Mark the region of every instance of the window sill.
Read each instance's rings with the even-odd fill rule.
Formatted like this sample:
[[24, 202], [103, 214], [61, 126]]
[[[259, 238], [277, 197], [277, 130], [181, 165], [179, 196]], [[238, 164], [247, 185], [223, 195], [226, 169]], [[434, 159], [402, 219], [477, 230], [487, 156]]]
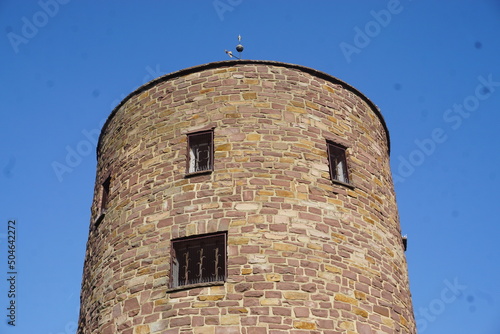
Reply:
[[335, 184], [336, 184], [344, 186], [350, 188], [352, 190], [356, 189], [355, 188], [355, 186], [353, 184], [344, 182], [337, 180], [336, 181], [335, 179], [331, 181]]
[[190, 289], [201, 287], [219, 286], [223, 286], [225, 283], [225, 281], [216, 281], [212, 282], [208, 282], [192, 284], [188, 285], [184, 285], [173, 288], [169, 288], [166, 292], [168, 293], [180, 291]]
[[191, 173], [187, 173], [185, 174], [185, 178], [188, 178], [196, 176], [203, 175], [211, 174], [214, 171], [212, 170], [203, 170], [205, 171], [200, 171]]

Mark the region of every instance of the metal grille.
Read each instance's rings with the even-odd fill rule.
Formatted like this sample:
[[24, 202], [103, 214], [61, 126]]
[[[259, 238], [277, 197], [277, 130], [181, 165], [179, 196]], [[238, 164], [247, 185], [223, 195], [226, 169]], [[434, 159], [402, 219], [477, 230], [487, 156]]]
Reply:
[[188, 164], [187, 173], [194, 173], [204, 171], [209, 171], [213, 169], [212, 165], [213, 159], [213, 131], [206, 131], [198, 133], [188, 134]]
[[174, 240], [172, 242], [172, 269], [171, 273], [172, 277], [171, 284], [171, 288], [187, 285], [220, 281], [225, 281], [226, 277], [226, 233], [219, 233], [215, 234], [198, 236]]

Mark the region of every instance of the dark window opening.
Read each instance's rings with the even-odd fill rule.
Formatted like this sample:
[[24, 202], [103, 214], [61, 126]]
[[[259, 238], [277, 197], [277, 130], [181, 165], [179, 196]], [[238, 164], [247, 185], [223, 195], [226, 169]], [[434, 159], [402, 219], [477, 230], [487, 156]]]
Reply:
[[331, 179], [342, 182], [348, 184], [349, 182], [346, 157], [346, 149], [340, 146], [328, 141], [327, 144], [329, 164]]
[[102, 184], [102, 188], [101, 205], [101, 212], [105, 211], [107, 209], [109, 197], [110, 187], [111, 176], [108, 176]]
[[188, 146], [187, 169], [188, 174], [213, 170], [213, 130], [209, 131], [201, 132], [190, 134], [188, 134]]
[[196, 284], [225, 281], [226, 277], [226, 240], [227, 236], [225, 232], [218, 233], [172, 240], [171, 283], [171, 288]]

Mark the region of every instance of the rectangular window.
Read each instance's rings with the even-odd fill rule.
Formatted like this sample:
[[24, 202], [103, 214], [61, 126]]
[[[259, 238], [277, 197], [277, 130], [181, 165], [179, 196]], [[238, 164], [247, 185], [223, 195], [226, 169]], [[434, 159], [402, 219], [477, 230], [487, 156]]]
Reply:
[[188, 146], [187, 169], [187, 174], [189, 174], [213, 170], [213, 130], [208, 131], [200, 132], [189, 134], [187, 136]]
[[346, 150], [345, 148], [333, 143], [334, 142], [327, 141], [327, 145], [329, 164], [330, 173], [332, 180], [339, 181], [345, 183], [349, 183], [346, 156]]
[[227, 232], [219, 232], [219, 233], [200, 235], [172, 240], [171, 244], [172, 248], [171, 261], [171, 288], [196, 284], [225, 281], [226, 277], [226, 247]]
[[109, 198], [110, 186], [111, 176], [108, 176], [102, 184], [101, 206], [101, 213], [107, 209], [108, 202]]

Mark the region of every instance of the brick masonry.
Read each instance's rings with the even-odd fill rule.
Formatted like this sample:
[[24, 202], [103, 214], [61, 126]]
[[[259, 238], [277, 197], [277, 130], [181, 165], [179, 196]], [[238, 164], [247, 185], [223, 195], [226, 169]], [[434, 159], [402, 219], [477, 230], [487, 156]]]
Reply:
[[[389, 137], [382, 117], [374, 105], [356, 89], [329, 75], [302, 66], [266, 61], [225, 61], [191, 68], [161, 77], [132, 92], [112, 113], [104, 127], [99, 141], [97, 174], [82, 286], [81, 307], [78, 333], [168, 334], [277, 333], [416, 333], [406, 264], [389, 164]], [[228, 275], [226, 284], [169, 291], [170, 239], [215, 231], [228, 231]], [[187, 133], [214, 128], [215, 163], [213, 173], [186, 178]], [[348, 166], [352, 187], [332, 182], [329, 175], [326, 139], [346, 146]], [[104, 216], [100, 210], [101, 185], [109, 174], [111, 178], [109, 202]]]

